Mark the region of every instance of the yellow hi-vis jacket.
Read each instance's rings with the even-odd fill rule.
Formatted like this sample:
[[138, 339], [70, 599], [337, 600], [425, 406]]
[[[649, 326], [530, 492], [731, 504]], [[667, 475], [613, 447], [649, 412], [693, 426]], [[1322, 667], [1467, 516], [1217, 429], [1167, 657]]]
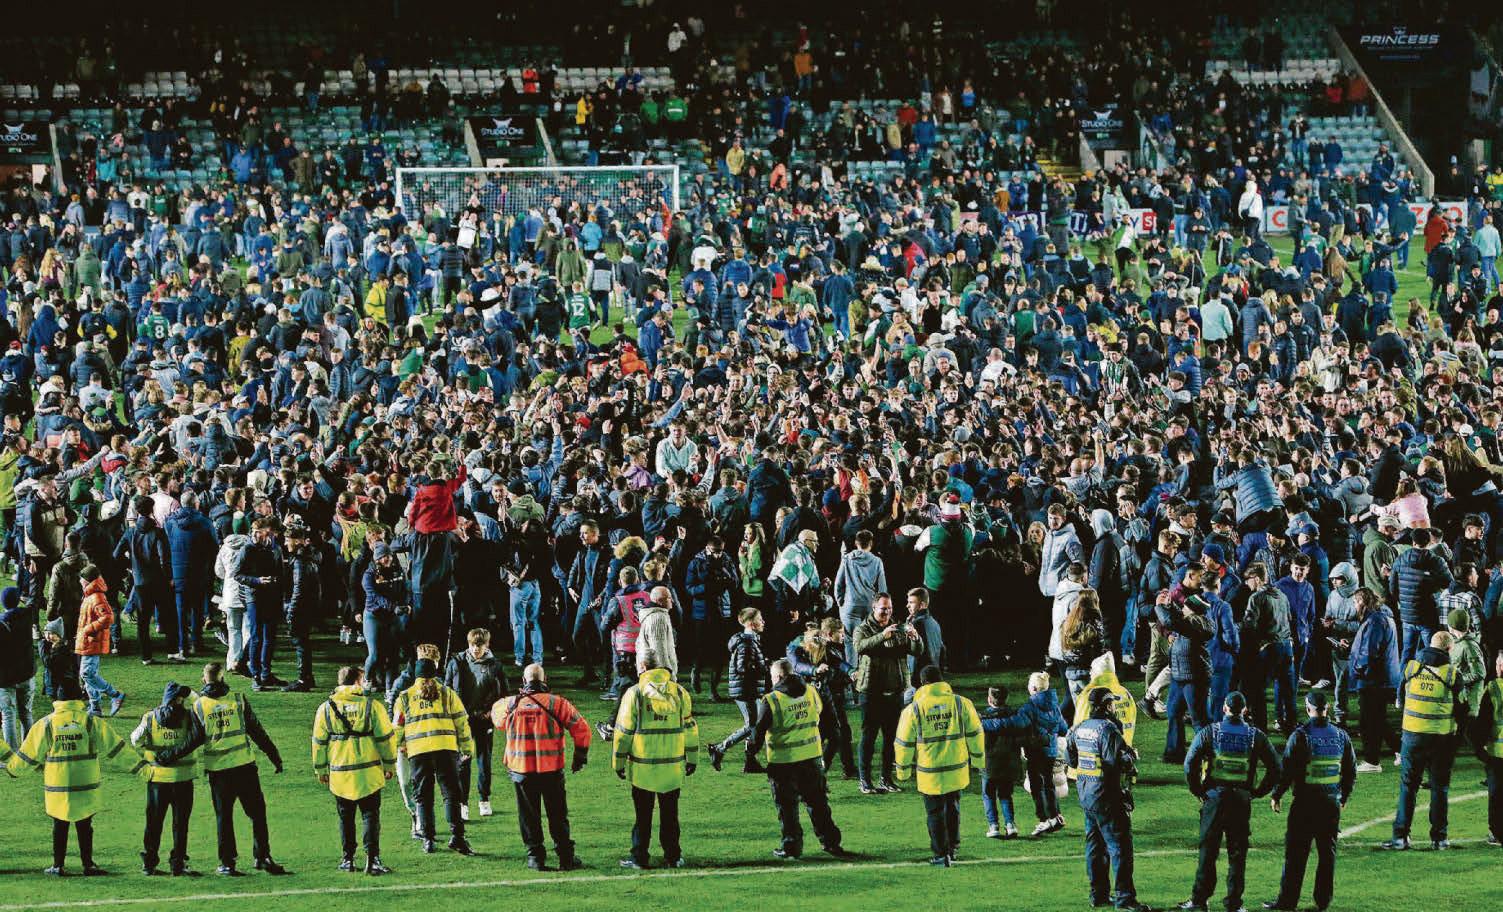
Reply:
[[1455, 733], [1456, 728], [1454, 715], [1455, 705], [1456, 671], [1452, 665], [1428, 666], [1416, 660], [1409, 660], [1404, 671], [1402, 732], [1443, 735]]
[[384, 705], [364, 692], [358, 684], [338, 687], [315, 714], [312, 736], [312, 758], [315, 775], [329, 777], [329, 790], [339, 798], [357, 800], [381, 790], [390, 774], [394, 772], [396, 757], [393, 728]]
[[686, 774], [686, 765], [696, 762], [698, 747], [698, 727], [693, 715], [692, 700], [688, 691], [672, 679], [669, 669], [659, 668], [642, 673], [637, 684], [629, 688], [620, 700], [614, 731], [612, 762], [612, 770], [625, 770], [627, 781], [634, 787], [657, 793], [672, 792], [682, 787]]
[[424, 700], [421, 695], [422, 681], [420, 681], [398, 695], [394, 704], [393, 721], [396, 728], [396, 747], [410, 757], [438, 751], [455, 751], [462, 755], [472, 755], [474, 746], [468, 723], [468, 715], [457, 693], [442, 683], [434, 682], [438, 688], [435, 700]]
[[188, 782], [197, 777], [199, 764], [197, 749], [167, 765], [158, 761], [158, 752], [179, 747], [191, 736], [190, 720], [182, 717], [179, 727], [164, 726], [157, 720], [156, 709], [143, 714], [140, 723], [131, 735], [131, 742], [148, 762], [145, 775], [148, 782], [163, 783]]
[[792, 763], [822, 757], [822, 744], [819, 731], [819, 721], [823, 708], [820, 696], [813, 687], [806, 687], [803, 693], [797, 697], [775, 690], [762, 697], [766, 712], [770, 713], [771, 722], [766, 741], [767, 762], [773, 764]]
[[147, 762], [101, 718], [90, 716], [83, 700], [54, 701], [52, 713], [34, 724], [22, 744], [7, 762], [7, 769], [13, 775], [27, 768], [43, 770], [45, 812], [54, 819], [73, 822], [89, 818], [102, 810], [98, 791], [101, 779], [100, 759], [114, 760], [133, 774], [141, 773]]
[[953, 692], [949, 683], [939, 682], [919, 688], [915, 693], [912, 703], [903, 710], [899, 721], [895, 744], [897, 779], [910, 779], [916, 768], [918, 792], [928, 795], [940, 795], [965, 789], [969, 785], [971, 768], [982, 769], [984, 764], [984, 747], [981, 723], [972, 701]]
[[[1090, 718], [1090, 694], [1097, 689], [1106, 689], [1119, 697], [1113, 705], [1113, 715], [1119, 722], [1124, 740], [1129, 747], [1133, 746], [1137, 708], [1136, 703], [1129, 692], [1121, 683], [1115, 672], [1104, 672], [1090, 679], [1075, 701], [1075, 719], [1079, 722]], [[1071, 766], [1067, 771], [1068, 778], [1073, 780], [1078, 776], [1078, 770]]]
[[205, 729], [205, 743], [201, 751], [203, 768], [209, 772], [234, 769], [254, 762], [254, 755], [246, 726], [246, 712], [243, 694], [227, 693], [220, 697], [198, 696], [191, 707]]
[[1491, 722], [1476, 736], [1479, 749], [1495, 759], [1503, 759], [1503, 679], [1495, 679], [1488, 683], [1484, 692], [1484, 701], [1490, 704], [1491, 712]]

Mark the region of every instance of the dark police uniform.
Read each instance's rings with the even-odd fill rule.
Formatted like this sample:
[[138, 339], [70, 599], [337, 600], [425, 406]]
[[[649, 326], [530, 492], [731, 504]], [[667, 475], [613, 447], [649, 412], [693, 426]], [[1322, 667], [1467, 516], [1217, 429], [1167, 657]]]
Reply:
[[1335, 853], [1341, 810], [1351, 793], [1356, 777], [1355, 753], [1348, 734], [1325, 718], [1315, 718], [1300, 726], [1291, 736], [1286, 746], [1280, 781], [1272, 795], [1279, 800], [1286, 791], [1293, 791], [1293, 802], [1289, 812], [1285, 842], [1285, 856], [1279, 896], [1269, 908], [1294, 910], [1301, 892], [1311, 843], [1315, 846], [1317, 864], [1313, 897], [1318, 910], [1328, 907], [1333, 896]]
[[1199, 860], [1191, 897], [1192, 907], [1204, 909], [1216, 888], [1216, 863], [1224, 837], [1228, 862], [1226, 904], [1228, 911], [1241, 909], [1250, 832], [1251, 799], [1267, 794], [1279, 773], [1279, 762], [1265, 734], [1239, 716], [1228, 716], [1197, 733], [1184, 765], [1190, 792], [1202, 801]]
[[[1077, 789], [1085, 820], [1085, 857], [1093, 905], [1104, 905], [1112, 900], [1119, 909], [1138, 909], [1133, 874], [1133, 852], [1130, 817], [1132, 801], [1127, 789], [1135, 774], [1135, 755], [1124, 739], [1120, 725], [1111, 714], [1112, 694], [1106, 690], [1092, 694], [1092, 716], [1075, 727], [1068, 736], [1067, 748], [1070, 765], [1078, 770]], [[1108, 876], [1108, 861], [1115, 875], [1115, 894]]]

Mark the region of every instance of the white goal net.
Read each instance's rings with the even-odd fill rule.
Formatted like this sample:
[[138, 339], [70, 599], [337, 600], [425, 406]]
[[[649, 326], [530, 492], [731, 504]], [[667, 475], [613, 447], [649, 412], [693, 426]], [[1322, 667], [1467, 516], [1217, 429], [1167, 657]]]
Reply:
[[571, 211], [605, 212], [624, 223], [641, 212], [677, 211], [679, 206], [679, 169], [678, 165], [602, 167], [397, 168], [395, 189], [399, 207], [408, 221], [421, 221], [434, 207], [453, 220], [469, 206], [480, 205], [487, 217], [492, 213], [521, 216], [534, 209], [546, 216], [553, 209], [563, 218]]

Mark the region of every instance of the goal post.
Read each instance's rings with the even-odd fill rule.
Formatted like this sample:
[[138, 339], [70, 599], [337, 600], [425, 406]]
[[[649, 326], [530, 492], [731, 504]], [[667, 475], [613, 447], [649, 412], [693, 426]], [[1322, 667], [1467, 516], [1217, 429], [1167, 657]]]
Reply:
[[560, 203], [566, 208], [576, 205], [591, 212], [604, 206], [620, 219], [647, 208], [678, 211], [680, 200], [680, 168], [676, 165], [643, 166], [557, 167], [506, 167], [396, 168], [395, 190], [398, 207], [408, 221], [420, 221], [432, 206], [452, 218], [476, 201], [488, 214], [523, 215], [534, 208], [545, 214]]

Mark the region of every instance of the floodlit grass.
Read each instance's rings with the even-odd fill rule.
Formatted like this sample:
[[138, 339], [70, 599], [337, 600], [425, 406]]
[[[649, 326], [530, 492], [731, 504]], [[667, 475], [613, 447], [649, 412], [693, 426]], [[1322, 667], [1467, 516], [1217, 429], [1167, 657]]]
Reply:
[[[426, 857], [408, 837], [408, 820], [393, 782], [384, 796], [383, 857], [397, 873], [377, 879], [335, 871], [339, 850], [333, 800], [312, 775], [308, 740], [312, 714], [333, 680], [335, 664], [362, 659], [364, 651], [327, 638], [319, 641], [318, 693], [250, 695], [253, 704], [286, 758], [286, 773], [277, 777], [262, 759], [274, 855], [298, 876], [217, 880], [213, 813], [206, 782], [199, 782], [189, 847], [198, 879], [149, 878], [138, 874], [145, 784], [111, 769], [102, 788], [107, 808], [96, 820], [96, 858], [114, 876], [95, 880], [46, 878], [39, 872], [50, 863], [50, 823], [43, 813], [40, 775], [0, 782], [0, 911], [59, 907], [139, 907], [171, 909], [250, 900], [258, 912], [408, 905], [426, 894], [443, 903], [524, 903], [532, 909], [808, 907], [866, 909], [890, 903], [1074, 910], [1088, 902], [1082, 867], [1081, 816], [1073, 795], [1063, 801], [1067, 830], [1042, 840], [987, 841], [976, 783], [963, 802], [961, 864], [950, 871], [930, 869], [922, 805], [915, 794], [860, 797], [853, 782], [832, 781], [834, 816], [858, 862], [836, 862], [818, 853], [812, 833], [806, 833], [807, 861], [778, 863], [769, 853], [778, 843], [778, 826], [764, 777], [740, 775], [736, 753], [718, 775], [701, 753], [701, 770], [688, 783], [682, 804], [683, 844], [692, 869], [639, 875], [622, 872], [615, 863], [628, 847], [632, 816], [627, 787], [610, 773], [608, 750], [596, 744], [589, 767], [569, 779], [573, 834], [588, 869], [579, 873], [539, 875], [524, 869], [510, 785], [499, 773], [493, 795], [497, 816], [470, 823], [470, 838], [481, 857], [468, 859], [443, 851]], [[1365, 828], [1343, 839], [1338, 862], [1336, 908], [1481, 908], [1496, 891], [1497, 850], [1488, 848], [1480, 765], [1467, 755], [1453, 777], [1451, 834], [1462, 846], [1452, 853], [1389, 855], [1372, 850], [1388, 832], [1398, 783], [1394, 769], [1361, 777], [1342, 824]], [[1199, 808], [1184, 788], [1181, 770], [1159, 763], [1165, 724], [1139, 718], [1138, 743], [1144, 757], [1134, 820], [1139, 897], [1160, 908], [1188, 897], [1195, 861]], [[125, 736], [158, 699], [165, 681], [197, 682], [199, 666], [143, 668], [129, 656], [105, 661], [104, 674], [130, 696], [114, 725]], [[1255, 809], [1246, 901], [1250, 904], [1275, 895], [1285, 821], [1259, 802]], [[733, 705], [698, 702], [703, 737], [716, 740], [740, 725]], [[577, 674], [565, 669], [555, 681], [593, 723], [614, 711], [593, 692], [572, 687]], [[1408, 270], [1399, 273], [1399, 315], [1408, 296], [1427, 297], [1419, 241]], [[249, 824], [241, 816], [238, 825], [242, 870], [251, 867]], [[1018, 825], [1027, 834], [1034, 821], [1030, 799], [1017, 791]], [[984, 680], [973, 676], [957, 682], [961, 691], [982, 704]], [[1002, 676], [1017, 694], [1024, 692], [1022, 669]], [[1427, 835], [1422, 795], [1415, 836]], [[1290, 241], [1280, 238], [1273, 244], [1287, 263]], [[79, 870], [75, 845], [68, 866]]]
[[[820, 853], [811, 832], [806, 834], [807, 860], [782, 863], [770, 857], [779, 833], [765, 777], [741, 775], [736, 752], [721, 773], [713, 772], [702, 752], [700, 770], [688, 782], [682, 803], [683, 845], [691, 869], [642, 875], [621, 871], [616, 863], [628, 847], [632, 813], [626, 785], [611, 775], [607, 749], [594, 745], [589, 767], [568, 780], [573, 834], [587, 869], [573, 874], [537, 874], [525, 870], [510, 787], [503, 775], [494, 790], [495, 817], [472, 819], [468, 834], [480, 857], [467, 859], [445, 851], [426, 857], [408, 835], [408, 820], [393, 782], [383, 795], [383, 858], [397, 873], [382, 879], [341, 873], [334, 802], [310, 771], [310, 718], [332, 681], [335, 663], [357, 660], [358, 650], [325, 639], [317, 693], [249, 695], [285, 757], [286, 773], [277, 777], [263, 758], [260, 767], [269, 805], [273, 852], [297, 876], [216, 879], [214, 822], [207, 784], [198, 782], [190, 845], [193, 866], [206, 875], [197, 879], [146, 878], [138, 872], [145, 785], [119, 772], [109, 771], [102, 791], [107, 809], [96, 818], [96, 856], [112, 877], [49, 879], [40, 873], [50, 862], [50, 825], [42, 810], [40, 775], [2, 783], [6, 799], [0, 810], [0, 909], [137, 906], [171, 909], [229, 902], [222, 894], [254, 901], [257, 912], [407, 906], [426, 897], [438, 902], [554, 908], [867, 908], [894, 901], [969, 908], [1074, 909], [1087, 905], [1082, 861], [1081, 814], [1073, 794], [1062, 803], [1068, 828], [1042, 840], [988, 841], [975, 783], [962, 803], [961, 865], [949, 870], [930, 869], [922, 803], [915, 794], [862, 797], [853, 782], [832, 780], [834, 815], [857, 862], [837, 862]], [[1336, 908], [1481, 908], [1495, 892], [1498, 850], [1486, 847], [1485, 801], [1479, 800], [1481, 767], [1468, 756], [1454, 775], [1451, 835], [1464, 846], [1444, 856], [1418, 851], [1398, 856], [1373, 851], [1388, 833], [1397, 783], [1395, 771], [1361, 776], [1342, 825], [1368, 827], [1343, 839], [1338, 862]], [[1178, 769], [1159, 763], [1165, 724], [1140, 718], [1138, 737], [1143, 760], [1134, 820], [1139, 896], [1159, 908], [1187, 898], [1194, 871], [1199, 811]], [[143, 668], [128, 656], [105, 662], [105, 675], [130, 696], [115, 726], [125, 734], [156, 701], [166, 680], [196, 681], [198, 666]], [[1247, 902], [1271, 898], [1276, 890], [1285, 820], [1259, 801], [1255, 807]], [[740, 723], [734, 706], [703, 700], [696, 706], [705, 740], [722, 737]], [[560, 671], [561, 689], [594, 723], [614, 710], [593, 692], [576, 689], [572, 671]], [[242, 870], [251, 867], [249, 826], [242, 816], [238, 824]], [[1017, 792], [1018, 824], [1026, 835], [1034, 821], [1030, 800]], [[981, 703], [983, 679], [971, 676], [958, 681], [961, 691]], [[1003, 676], [1016, 692], [1023, 692], [1022, 671]], [[1415, 835], [1426, 836], [1423, 795]], [[78, 870], [75, 848], [68, 865]]]

